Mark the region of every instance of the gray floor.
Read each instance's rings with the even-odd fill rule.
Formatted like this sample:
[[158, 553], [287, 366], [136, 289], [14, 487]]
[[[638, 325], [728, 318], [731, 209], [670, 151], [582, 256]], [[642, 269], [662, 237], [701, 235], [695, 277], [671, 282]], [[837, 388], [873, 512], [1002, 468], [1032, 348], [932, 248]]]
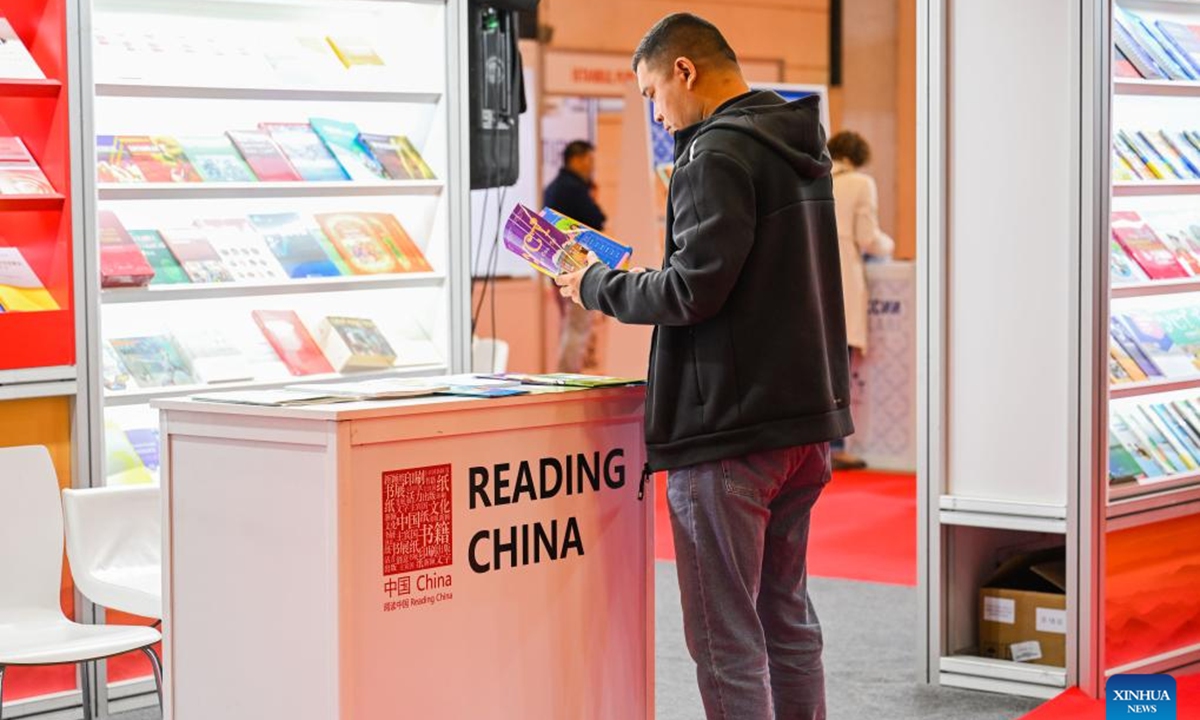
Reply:
[[[825, 630], [829, 719], [834, 720], [858, 720], [868, 718], [886, 718], [890, 720], [1015, 720], [1038, 705], [1038, 701], [982, 693], [935, 689], [918, 685], [915, 680], [917, 595], [916, 589], [847, 581], [813, 579], [812, 594]], [[657, 720], [702, 720], [703, 713], [694, 683], [693, 666], [683, 642], [674, 564], [659, 562], [657, 570]], [[120, 720], [158, 720], [157, 709], [114, 716]]]

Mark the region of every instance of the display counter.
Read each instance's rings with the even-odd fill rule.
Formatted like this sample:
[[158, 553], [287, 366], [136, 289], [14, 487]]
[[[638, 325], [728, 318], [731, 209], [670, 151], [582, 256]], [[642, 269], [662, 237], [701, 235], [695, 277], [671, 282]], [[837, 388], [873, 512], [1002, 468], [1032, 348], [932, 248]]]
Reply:
[[227, 405], [187, 399], [161, 401], [165, 530], [164, 565], [165, 717], [174, 720], [331, 720], [438, 719], [629, 720], [653, 718], [653, 502], [638, 497], [644, 462], [642, 388], [623, 388], [487, 399], [438, 398], [286, 408]]

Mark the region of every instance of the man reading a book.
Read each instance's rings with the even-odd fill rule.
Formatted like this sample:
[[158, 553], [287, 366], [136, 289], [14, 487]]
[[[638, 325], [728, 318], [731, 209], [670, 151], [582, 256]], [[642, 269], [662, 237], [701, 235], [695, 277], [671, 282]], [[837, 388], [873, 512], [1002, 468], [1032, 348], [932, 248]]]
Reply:
[[[598, 231], [602, 231], [607, 218], [595, 200], [594, 170], [595, 166], [595, 147], [585, 140], [577, 140], [568, 144], [563, 150], [563, 163], [558, 176], [545, 188], [543, 200], [545, 206], [574, 219]], [[565, 301], [560, 304], [561, 320], [560, 340], [556, 372], [577, 373], [590, 364], [587, 357], [594, 341], [593, 324], [593, 313], [574, 303]]]
[[821, 629], [807, 592], [806, 549], [811, 509], [831, 476], [829, 441], [851, 434], [847, 345], [831, 168], [816, 96], [788, 103], [773, 92], [749, 90], [734, 52], [716, 27], [692, 14], [666, 16], [646, 34], [632, 61], [642, 93], [654, 103], [655, 118], [675, 137], [675, 167], [671, 182], [664, 263], [659, 271], [622, 272], [599, 264], [556, 278], [563, 296], [628, 323], [655, 325], [645, 419], [649, 469], [668, 471], [668, 494], [687, 641], [708, 718], [728, 720], [816, 720], [826, 718]]

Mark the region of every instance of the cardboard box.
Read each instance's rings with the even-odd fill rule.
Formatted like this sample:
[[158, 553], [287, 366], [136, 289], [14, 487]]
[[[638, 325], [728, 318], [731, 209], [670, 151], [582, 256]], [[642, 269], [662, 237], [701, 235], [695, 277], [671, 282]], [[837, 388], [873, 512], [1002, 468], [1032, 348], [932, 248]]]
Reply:
[[981, 655], [985, 657], [1059, 667], [1065, 667], [1066, 634], [1067, 630], [1065, 561], [1065, 548], [1060, 547], [1014, 557], [1002, 564], [980, 590], [979, 615], [979, 646]]

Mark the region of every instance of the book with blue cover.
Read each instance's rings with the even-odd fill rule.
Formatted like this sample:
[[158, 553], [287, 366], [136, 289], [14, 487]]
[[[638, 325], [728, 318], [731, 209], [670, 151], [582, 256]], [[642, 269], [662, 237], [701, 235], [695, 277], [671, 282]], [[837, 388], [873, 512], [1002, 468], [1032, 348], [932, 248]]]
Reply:
[[[1167, 51], [1149, 25], [1138, 15], [1118, 7], [1113, 8], [1113, 17], [1118, 29], [1117, 36], [1119, 42], [1123, 31], [1132, 37], [1136, 45], [1152, 58], [1155, 64], [1170, 80], [1193, 80], [1193, 75], [1178, 64], [1172, 53]], [[1126, 48], [1119, 45], [1123, 52], [1129, 53]]]
[[1160, 34], [1173, 48], [1177, 57], [1189, 65], [1194, 74], [1200, 77], [1200, 32], [1187, 25], [1175, 22], [1160, 20], [1155, 23]]
[[540, 214], [569, 236], [579, 242], [609, 267], [620, 269], [628, 269], [628, 264], [632, 254], [632, 248], [621, 244], [600, 232], [572, 218], [547, 207]]
[[1120, 412], [1113, 412], [1110, 416], [1110, 425], [1112, 433], [1132, 456], [1146, 477], [1151, 478], [1161, 477], [1167, 472], [1155, 453], [1151, 449], [1133, 430]]
[[345, 181], [351, 179], [321, 139], [308, 123], [260, 123], [259, 128], [267, 132], [275, 143], [283, 152], [297, 173], [306, 181], [314, 182], [327, 181]]
[[273, 213], [269, 214], [250, 214], [249, 221], [262, 237], [290, 278], [337, 277], [343, 274], [327, 253], [321, 243], [313, 234], [314, 228], [306, 224], [297, 213]]
[[1128, 60], [1143, 78], [1151, 80], [1158, 80], [1165, 79], [1166, 75], [1146, 50], [1142, 48], [1137, 39], [1132, 35], [1127, 27], [1118, 22], [1113, 25], [1113, 35], [1114, 43], [1123, 56]]
[[384, 179], [389, 177], [383, 166], [360, 140], [360, 130], [354, 123], [322, 118], [310, 118], [310, 125], [352, 180], [365, 180], [370, 181]]

